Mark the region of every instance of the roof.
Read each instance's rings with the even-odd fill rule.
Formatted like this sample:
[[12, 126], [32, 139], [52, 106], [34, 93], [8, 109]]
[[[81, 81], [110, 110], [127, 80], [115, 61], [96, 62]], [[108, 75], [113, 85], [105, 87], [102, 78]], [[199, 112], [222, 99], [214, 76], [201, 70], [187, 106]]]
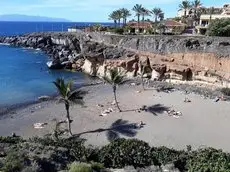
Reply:
[[152, 27], [152, 23], [147, 21], [142, 22], [144, 21], [140, 21], [139, 23], [137, 22], [129, 22], [126, 24], [132, 28], [149, 28], [150, 27], [151, 28]]
[[165, 26], [167, 27], [180, 26], [186, 26], [186, 24], [178, 22], [174, 20], [167, 20], [165, 21], [164, 22]]

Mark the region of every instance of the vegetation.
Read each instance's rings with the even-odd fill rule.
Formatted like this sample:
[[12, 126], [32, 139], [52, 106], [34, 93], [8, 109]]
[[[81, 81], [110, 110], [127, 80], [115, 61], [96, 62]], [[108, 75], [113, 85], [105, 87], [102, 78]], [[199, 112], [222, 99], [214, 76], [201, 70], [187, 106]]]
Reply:
[[202, 4], [200, 0], [194, 0], [193, 4], [192, 2], [192, 6], [194, 9], [194, 19], [198, 24], [199, 20], [201, 14], [199, 10], [199, 6], [200, 8]]
[[226, 36], [226, 37], [230, 36], [230, 20], [229, 18], [225, 18], [223, 19], [216, 19], [210, 23], [207, 30], [207, 34], [210, 36]]
[[21, 139], [16, 141], [14, 137], [8, 137], [5, 139], [0, 140], [1, 146], [0, 171], [9, 172], [41, 172], [46, 171], [55, 172], [63, 170], [68, 170], [71, 172], [77, 172], [79, 171], [84, 172], [99, 171], [104, 168], [122, 168], [126, 166], [143, 167], [149, 166], [151, 165], [160, 166], [168, 164], [172, 164], [181, 171], [200, 172], [230, 172], [230, 154], [222, 151], [211, 148], [207, 148], [195, 150], [191, 150], [191, 146], [187, 146], [187, 150], [183, 150], [179, 151], [174, 149], [170, 149], [166, 147], [150, 147], [148, 143], [135, 139], [117, 139], [99, 149], [97, 148], [88, 147], [84, 146], [84, 141], [75, 138], [67, 139], [54, 140], [50, 138], [36, 138], [28, 140], [23, 140]]
[[65, 83], [64, 79], [60, 78], [57, 78], [56, 81], [53, 82], [55, 86], [56, 87], [60, 97], [59, 101], [64, 103], [65, 104], [66, 116], [66, 121], [68, 124], [68, 131], [70, 135], [72, 135], [71, 124], [70, 114], [69, 110], [71, 103], [79, 104], [83, 104], [83, 96], [85, 93], [84, 91], [78, 90], [72, 90], [72, 86], [73, 84], [71, 80], [66, 83]]
[[115, 69], [110, 69], [110, 76], [108, 77], [104, 77], [104, 80], [110, 84], [111, 84], [113, 91], [114, 95], [114, 99], [117, 107], [119, 111], [120, 113], [121, 111], [121, 110], [118, 103], [117, 98], [116, 89], [117, 91], [117, 85], [119, 85], [123, 83], [124, 81], [124, 74], [123, 74], [120, 72], [119, 72], [118, 68], [113, 68]]
[[156, 34], [157, 24], [158, 18], [161, 18], [161, 21], [164, 16], [164, 14], [160, 8], [154, 8], [152, 11], [153, 15], [154, 13], [155, 19], [155, 28], [154, 26], [155, 30], [154, 28], [154, 34]]
[[212, 14], [213, 15], [215, 10], [214, 7], [210, 7], [210, 19], [209, 19], [211, 23], [212, 18]]
[[125, 8], [121, 8], [123, 9], [120, 9], [122, 15], [123, 21], [123, 25], [125, 26], [127, 22], [127, 18], [131, 16], [131, 14], [129, 10]]
[[137, 19], [138, 25], [140, 22], [140, 17], [143, 12], [143, 8], [144, 9], [142, 5], [140, 4], [136, 4], [133, 8], [132, 10], [134, 11], [137, 17]]
[[158, 19], [159, 17], [160, 19], [160, 17], [163, 13], [161, 9], [159, 8], [154, 8], [152, 11], [152, 12], [154, 15], [155, 19], [155, 23], [157, 23]]
[[121, 9], [116, 10], [112, 12], [109, 16], [109, 19], [114, 21], [115, 27], [117, 27], [117, 22], [120, 27], [121, 25], [121, 19], [123, 19], [123, 26], [125, 26], [127, 21], [127, 18], [131, 16], [131, 14], [129, 10], [125, 8], [121, 8]]
[[222, 88], [221, 91], [223, 94], [223, 95], [228, 96], [230, 96], [230, 88], [225, 87], [227, 88]]
[[83, 163], [73, 162], [73, 163], [69, 165], [69, 172], [93, 172], [93, 171], [90, 165]]
[[180, 3], [182, 4], [179, 4], [179, 8], [180, 10], [184, 10], [184, 18], [188, 17], [187, 16], [187, 12], [191, 6], [191, 5], [190, 1], [186, 0], [185, 0]]

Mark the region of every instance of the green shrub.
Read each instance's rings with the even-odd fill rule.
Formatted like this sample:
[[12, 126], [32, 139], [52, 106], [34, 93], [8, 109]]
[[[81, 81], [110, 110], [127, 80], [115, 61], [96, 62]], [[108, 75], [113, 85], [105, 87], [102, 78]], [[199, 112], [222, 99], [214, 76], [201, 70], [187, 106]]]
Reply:
[[150, 146], [146, 142], [134, 139], [127, 140], [125, 139], [118, 139], [114, 141], [113, 141], [109, 144], [101, 149], [99, 157], [101, 163], [102, 163], [106, 166], [104, 167], [120, 168], [131, 165], [135, 167], [142, 167], [151, 165], [151, 153], [150, 155], [151, 150]]
[[230, 96], [230, 88], [223, 88], [221, 89], [221, 93], [222, 93], [226, 96]]
[[204, 149], [201, 149], [193, 152], [189, 159], [187, 163], [187, 165], [189, 172], [230, 172], [230, 155], [229, 153], [225, 153], [221, 150], [217, 150], [212, 148], [208, 148]]
[[17, 144], [24, 141], [21, 137], [1, 137], [0, 135], [0, 143], [16, 144]]
[[85, 140], [79, 139], [69, 139], [61, 138], [57, 140], [55, 140], [50, 137], [47, 137], [43, 138], [34, 138], [29, 141], [31, 142], [38, 143], [42, 145], [48, 147], [46, 146], [61, 147], [67, 149], [69, 152], [69, 158], [71, 158], [77, 161], [92, 161], [95, 159], [90, 159], [94, 157], [93, 153], [97, 150], [95, 149], [87, 148], [84, 146]]
[[230, 35], [230, 18], [225, 18], [221, 19], [216, 19], [210, 23], [207, 30], [207, 34], [210, 36], [224, 36], [229, 37]]
[[117, 27], [119, 28], [115, 28], [111, 31], [117, 34], [123, 34], [125, 30], [123, 28]]
[[170, 149], [166, 147], [162, 146], [163, 147], [153, 148], [152, 147], [151, 154], [151, 158], [153, 159], [153, 163], [156, 165], [165, 165], [171, 163], [175, 163], [173, 162], [177, 160], [178, 158], [179, 160], [179, 157], [181, 153], [182, 152], [172, 149]]
[[70, 164], [69, 168], [69, 172], [92, 172], [93, 171], [90, 165], [83, 163], [79, 163], [75, 162], [71, 164]]
[[94, 162], [92, 162], [91, 165], [92, 169], [96, 171], [96, 172], [100, 172], [103, 168], [104, 170], [104, 165], [100, 163]]
[[22, 169], [26, 166], [28, 166], [30, 162], [28, 158], [25, 153], [12, 151], [8, 153], [3, 163], [3, 166], [1, 170], [5, 172], [18, 172], [22, 171]]

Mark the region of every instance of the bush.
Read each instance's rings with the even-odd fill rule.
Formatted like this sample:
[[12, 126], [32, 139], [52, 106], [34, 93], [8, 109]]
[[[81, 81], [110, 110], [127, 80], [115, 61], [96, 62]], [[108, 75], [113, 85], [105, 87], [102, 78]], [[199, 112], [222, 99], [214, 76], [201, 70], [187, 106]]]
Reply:
[[223, 88], [220, 90], [221, 92], [222, 93], [226, 96], [230, 96], [230, 88]]
[[76, 162], [72, 163], [69, 167], [69, 172], [92, 172], [93, 171], [90, 165], [83, 163], [79, 163]]
[[105, 146], [100, 150], [100, 154], [99, 156], [100, 162], [104, 164], [106, 166], [104, 167], [121, 168], [126, 166], [143, 167], [151, 165], [151, 153], [150, 155], [151, 150], [150, 146], [146, 142], [134, 139], [127, 140], [125, 139], [118, 139], [108, 144], [110, 145]]
[[187, 163], [188, 171], [191, 172], [230, 172], [230, 155], [229, 153], [225, 153], [220, 150], [218, 150], [211, 148], [207, 148], [205, 149], [201, 149], [193, 152], [189, 159]]
[[[69, 167], [70, 172], [80, 171], [82, 172], [95, 171], [99, 171], [105, 167], [108, 168], [122, 168], [126, 166], [143, 167], [152, 165], [156, 165], [160, 166], [170, 164], [174, 164], [175, 167], [182, 171], [199, 172], [230, 172], [230, 154], [222, 151], [211, 148], [201, 149], [192, 152], [191, 146], [187, 146], [187, 151], [180, 151], [163, 147], [151, 147], [146, 143], [142, 141], [134, 139], [127, 140], [125, 139], [118, 139], [105, 146], [100, 149], [91, 147], [85, 147], [82, 141], [73, 139], [61, 139], [56, 141], [49, 138], [47, 139], [36, 138], [29, 141], [18, 142], [13, 140], [3, 138], [4, 142], [11, 143], [16, 143], [14, 144], [3, 144], [4, 153], [0, 160], [0, 171], [9, 172], [40, 172], [44, 171], [55, 172], [67, 169], [67, 164], [71, 164]], [[76, 163], [75, 161], [90, 163], [90, 165], [82, 163]]]
[[12, 151], [10, 152], [9, 152], [5, 159], [3, 163], [3, 166], [1, 170], [3, 170], [5, 172], [18, 172], [22, 171], [24, 167], [28, 166], [30, 161], [29, 161], [28, 157], [24, 154], [25, 153]]
[[124, 32], [124, 29], [119, 27], [117, 28], [115, 28], [111, 31], [117, 34], [121, 34], [121, 36]]
[[216, 19], [210, 23], [207, 30], [207, 34], [210, 36], [224, 36], [229, 37], [230, 35], [230, 18], [225, 18], [221, 19]]
[[29, 141], [31, 142], [38, 143], [42, 145], [47, 147], [48, 146], [63, 148], [67, 149], [69, 153], [69, 159], [72, 159], [76, 161], [94, 161], [95, 159], [94, 160], [96, 152], [95, 154], [96, 149], [88, 148], [87, 148], [84, 146], [85, 140], [79, 139], [69, 139], [61, 138], [57, 140], [55, 140], [49, 137], [45, 137], [47, 138], [34, 138]]
[[156, 165], [165, 165], [170, 163], [174, 163], [175, 160], [177, 160], [180, 154], [180, 152], [173, 149], [169, 149], [169, 148], [162, 146], [164, 147], [152, 148], [151, 154], [152, 160], [153, 158], [153, 163]]
[[104, 170], [104, 165], [100, 163], [94, 162], [92, 162], [91, 165], [92, 169], [96, 171], [96, 172], [100, 172], [103, 168]]
[[16, 144], [21, 143], [19, 142], [24, 142], [24, 140], [20, 137], [0, 137], [0, 143]]

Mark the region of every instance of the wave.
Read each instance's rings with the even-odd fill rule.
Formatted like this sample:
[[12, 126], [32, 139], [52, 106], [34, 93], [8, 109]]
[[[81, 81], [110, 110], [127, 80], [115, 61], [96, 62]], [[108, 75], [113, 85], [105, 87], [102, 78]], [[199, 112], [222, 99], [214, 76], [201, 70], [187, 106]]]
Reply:
[[5, 45], [9, 46], [11, 44], [7, 43], [0, 43], [0, 45]]

